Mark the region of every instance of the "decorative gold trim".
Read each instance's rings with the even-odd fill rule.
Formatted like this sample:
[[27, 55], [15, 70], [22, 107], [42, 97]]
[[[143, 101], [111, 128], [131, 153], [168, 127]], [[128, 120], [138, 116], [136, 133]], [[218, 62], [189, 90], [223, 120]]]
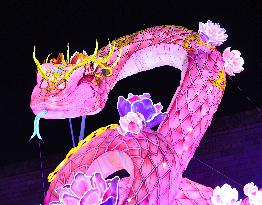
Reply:
[[68, 56], [70, 56], [69, 43], [67, 45], [67, 61], [66, 59], [67, 65], [69, 63], [70, 59], [70, 57]]
[[224, 68], [223, 67], [221, 71], [217, 73], [219, 77], [218, 79], [210, 79], [210, 82], [215, 86], [220, 89], [221, 89], [225, 90], [226, 84], [226, 76]]
[[[116, 47], [116, 43], [114, 40], [112, 44], [109, 43], [110, 47], [109, 53], [108, 54], [105, 58], [99, 59], [98, 54], [98, 42], [96, 39], [96, 46], [94, 52], [91, 56], [87, 56], [85, 55], [82, 62], [75, 65], [70, 64], [69, 53], [69, 44], [67, 45], [66, 62], [62, 53], [59, 53], [57, 59], [51, 59], [50, 62], [51, 63], [56, 67], [61, 69], [65, 71], [64, 76], [60, 75], [58, 76], [62, 78], [58, 84], [64, 83], [62, 82], [67, 81], [73, 72], [75, 70], [80, 67], [84, 66], [88, 63], [90, 62], [94, 62], [107, 71], [105, 76], [107, 77], [112, 75], [112, 69], [116, 66], [120, 59], [122, 54], [122, 47], [119, 47], [119, 53], [116, 59], [111, 66], [106, 65], [107, 61], [111, 60], [110, 59], [113, 55]], [[49, 77], [45, 73], [43, 69], [42, 70], [41, 65], [35, 56], [35, 48], [34, 46], [33, 57], [34, 61], [40, 74], [46, 81], [50, 81]], [[52, 81], [53, 83], [57, 83], [57, 79], [58, 75], [54, 74], [54, 78]], [[103, 76], [96, 73], [96, 69], [94, 72], [95, 76], [100, 78]], [[69, 70], [65, 70], [63, 69], [67, 66], [72, 66]], [[50, 54], [49, 54], [44, 63], [48, 63], [48, 61]], [[61, 62], [61, 64], [57, 64], [56, 62], [59, 58]]]
[[64, 166], [70, 157], [78, 151], [85, 145], [94, 137], [103, 133], [107, 130], [110, 129], [114, 129], [119, 126], [117, 125], [119, 124], [111, 124], [105, 127], [102, 127], [98, 129], [90, 134], [84, 139], [79, 142], [78, 145], [70, 150], [63, 161], [59, 164], [53, 172], [48, 175], [48, 182], [52, 182], [56, 177], [57, 172]]
[[182, 26], [170, 25], [162, 25], [163, 28], [168, 28], [166, 29], [175, 28], [173, 27], [180, 29], [184, 31], [191, 32], [194, 30], [190, 30]]
[[118, 57], [115, 62], [114, 62], [112, 66], [109, 66], [105, 65], [106, 62], [110, 60], [110, 59], [113, 55], [115, 48], [115, 43], [113, 40], [113, 45], [110, 44], [110, 49], [108, 54], [105, 58], [101, 59], [97, 58], [98, 44], [97, 40], [96, 43], [96, 47], [93, 55], [91, 56], [86, 56], [84, 61], [80, 63], [79, 63], [71, 68], [71, 69], [67, 71], [64, 77], [65, 81], [66, 79], [67, 81], [73, 72], [75, 70], [78, 68], [83, 66], [90, 62], [92, 62], [96, 63], [103, 68], [107, 70], [109, 70], [109, 75], [105, 75], [108, 76], [112, 75], [112, 71], [113, 67], [117, 64], [121, 57], [122, 52], [122, 48], [120, 48]]
[[40, 63], [37, 59], [35, 55], [36, 48], [34, 45], [33, 55], [33, 59], [37, 67], [39, 73], [44, 79], [48, 81], [49, 78], [47, 77], [43, 69], [42, 68]]
[[211, 50], [213, 50], [217, 47], [208, 44], [208, 43], [203, 42], [203, 41], [199, 35], [198, 33], [194, 33], [190, 35], [185, 38], [184, 43], [184, 48], [190, 51], [192, 51], [192, 48], [189, 47], [189, 41], [197, 40], [196, 44], [201, 46], [205, 46], [209, 48]]

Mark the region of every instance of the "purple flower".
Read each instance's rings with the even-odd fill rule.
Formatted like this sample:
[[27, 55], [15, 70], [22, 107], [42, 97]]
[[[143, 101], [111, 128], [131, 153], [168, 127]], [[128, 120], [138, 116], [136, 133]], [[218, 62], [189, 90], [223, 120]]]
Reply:
[[92, 204], [99, 205], [116, 205], [118, 201], [118, 187], [119, 177], [117, 176], [112, 179], [107, 180], [103, 179], [101, 173], [93, 173], [92, 177], [84, 175], [84, 173], [80, 172], [75, 175], [74, 179], [71, 184], [64, 185], [64, 186], [57, 189], [56, 188], [56, 192], [59, 196], [59, 201], [54, 201], [49, 203], [49, 205], [88, 205]]
[[160, 104], [162, 103], [153, 104], [150, 94], [146, 93], [142, 95], [134, 95], [130, 92], [127, 99], [126, 100], [123, 96], [119, 96], [117, 106], [120, 116], [120, 126], [118, 129], [119, 133], [123, 135], [129, 135], [138, 134], [144, 126], [151, 128], [161, 123], [165, 116], [165, 113], [160, 112], [163, 108], [164, 107]]
[[208, 20], [207, 23], [205, 23], [199, 22], [199, 28], [198, 32], [202, 40], [207, 43], [213, 46], [218, 46], [222, 44], [223, 42], [227, 40], [228, 35], [225, 32], [227, 31], [223, 28], [220, 28], [220, 25], [217, 23], [212, 23], [212, 21]]

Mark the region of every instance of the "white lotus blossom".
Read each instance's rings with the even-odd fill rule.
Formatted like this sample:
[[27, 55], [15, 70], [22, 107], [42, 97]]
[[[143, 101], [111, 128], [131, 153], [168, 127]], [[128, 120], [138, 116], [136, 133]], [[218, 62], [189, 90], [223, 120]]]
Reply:
[[231, 188], [231, 186], [227, 184], [225, 184], [221, 187], [217, 186], [213, 191], [213, 194], [211, 198], [211, 203], [212, 201], [213, 205], [240, 205], [241, 201], [242, 200], [238, 201], [238, 192], [235, 188]]
[[258, 190], [258, 187], [252, 182], [250, 183], [249, 183], [245, 185], [243, 191], [244, 189], [244, 193], [247, 197], [248, 195], [249, 204], [252, 205], [262, 205], [262, 191]]
[[221, 26], [217, 23], [212, 23], [212, 21], [208, 20], [207, 23], [205, 23], [199, 22], [199, 28], [198, 32], [202, 40], [207, 43], [214, 46], [218, 46], [222, 44], [223, 42], [227, 40], [228, 35], [225, 33], [226, 31], [225, 29], [220, 27]]

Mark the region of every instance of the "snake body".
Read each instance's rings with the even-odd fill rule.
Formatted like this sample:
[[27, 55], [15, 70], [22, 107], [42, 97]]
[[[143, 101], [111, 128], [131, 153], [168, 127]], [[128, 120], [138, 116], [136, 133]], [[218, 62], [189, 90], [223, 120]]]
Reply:
[[58, 199], [55, 189], [71, 183], [75, 173], [80, 172], [90, 174], [94, 171], [100, 171], [106, 177], [118, 170], [125, 169], [131, 176], [121, 179], [119, 186], [119, 204], [142, 205], [152, 204], [165, 205], [197, 204], [202, 205], [211, 204], [210, 198], [213, 190], [181, 176], [192, 158], [218, 107], [224, 92], [226, 81], [221, 53], [214, 47], [204, 43], [196, 32], [177, 26], [165, 25], [149, 28], [120, 38], [99, 50], [96, 48], [93, 55], [89, 56], [85, 53], [75, 53], [71, 59], [66, 60], [61, 56], [43, 64], [38, 64], [37, 84], [32, 94], [31, 107], [36, 115], [43, 110], [49, 111], [42, 118], [51, 119], [63, 119], [96, 114], [104, 108], [109, 93], [117, 82], [129, 76], [161, 66], [168, 65], [181, 70], [181, 82], [167, 110], [167, 115], [156, 132], [146, 128], [139, 134], [133, 137], [121, 136], [115, 126], [107, 127], [92, 135], [94, 139], [81, 142], [67, 157], [52, 176], [51, 183], [45, 199], [45, 205]]

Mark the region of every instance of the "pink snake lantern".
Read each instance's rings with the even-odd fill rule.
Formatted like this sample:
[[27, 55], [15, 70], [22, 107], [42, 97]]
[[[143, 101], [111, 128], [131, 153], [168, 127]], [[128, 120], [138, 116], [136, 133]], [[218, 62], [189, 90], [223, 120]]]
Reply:
[[[136, 73], [167, 65], [180, 69], [182, 73], [180, 84], [168, 108], [164, 119], [159, 126], [157, 132], [145, 127], [137, 134], [130, 137], [119, 133], [116, 125], [109, 125], [94, 132], [83, 140], [67, 154], [66, 158], [58, 166], [54, 172], [50, 174], [48, 179], [51, 183], [43, 204], [65, 204], [60, 202], [56, 189], [70, 185], [77, 173], [83, 173], [87, 176], [91, 176], [95, 172], [99, 172], [105, 178], [109, 179], [112, 174], [120, 170], [125, 170], [129, 175], [119, 180], [119, 190], [118, 205], [151, 205], [155, 204], [160, 205], [205, 205], [211, 204], [211, 197], [213, 189], [192, 181], [182, 176], [194, 154], [215, 113], [222, 98], [226, 84], [226, 77], [223, 57], [210, 40], [205, 40], [206, 36], [179, 26], [165, 25], [146, 29], [120, 38], [115, 40], [99, 50], [97, 44], [94, 54], [90, 55], [76, 52], [70, 59], [68, 51], [66, 60], [62, 53], [55, 59], [47, 60], [42, 64], [36, 59], [34, 50], [33, 57], [38, 69], [37, 78], [37, 84], [32, 93], [30, 105], [35, 115], [45, 111], [41, 117], [48, 119], [62, 119], [97, 114], [104, 108], [109, 93], [117, 82]], [[67, 204], [83, 205], [86, 203], [73, 201]]]

